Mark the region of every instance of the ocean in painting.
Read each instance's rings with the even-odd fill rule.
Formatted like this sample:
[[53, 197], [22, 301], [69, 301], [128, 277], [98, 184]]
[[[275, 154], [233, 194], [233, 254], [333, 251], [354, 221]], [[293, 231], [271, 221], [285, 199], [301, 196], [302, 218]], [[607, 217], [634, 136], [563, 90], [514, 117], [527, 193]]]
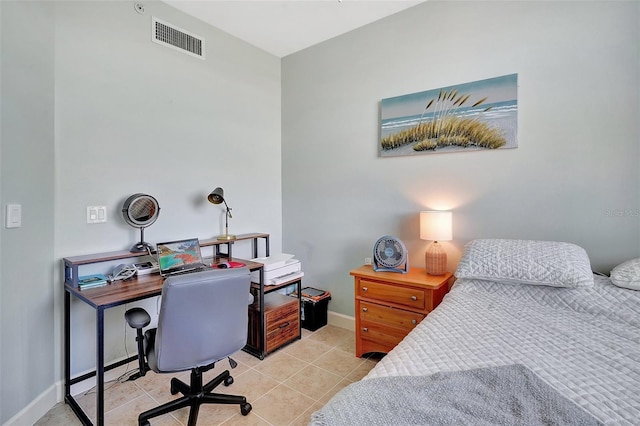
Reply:
[[[499, 149], [508, 148], [517, 148], [517, 74], [505, 76], [402, 96], [382, 100], [380, 136], [381, 141], [387, 137], [415, 127], [421, 123], [427, 123], [448, 116], [453, 116], [461, 119], [472, 120], [484, 123], [504, 138], [505, 144]], [[439, 147], [425, 151], [416, 151], [412, 148], [418, 141], [391, 149], [380, 149], [380, 156], [395, 156], [445, 152], [450, 152], [476, 150], [487, 150], [491, 148], [452, 146]], [[486, 98], [485, 102], [475, 106], [454, 106], [454, 99], [462, 94], [471, 94], [469, 104], [474, 104], [478, 99]], [[439, 102], [439, 94], [450, 94], [455, 90], [456, 94], [451, 96], [450, 100]], [[430, 100], [434, 100], [431, 106], [425, 110]]]

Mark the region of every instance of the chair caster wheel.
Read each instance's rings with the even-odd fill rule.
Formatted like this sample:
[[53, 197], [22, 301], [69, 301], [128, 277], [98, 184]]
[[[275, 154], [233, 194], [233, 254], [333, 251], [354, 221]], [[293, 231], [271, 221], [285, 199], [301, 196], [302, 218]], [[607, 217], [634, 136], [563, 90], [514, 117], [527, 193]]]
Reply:
[[146, 421], [140, 421], [138, 422], [139, 426], [150, 426], [150, 421], [148, 420], [144, 420]]
[[232, 376], [228, 376], [224, 381], [224, 385], [227, 386], [229, 386], [234, 383], [234, 380]]
[[244, 403], [242, 404], [241, 405], [241, 414], [244, 416], [248, 415], [249, 413], [252, 409], [252, 407], [250, 403]]

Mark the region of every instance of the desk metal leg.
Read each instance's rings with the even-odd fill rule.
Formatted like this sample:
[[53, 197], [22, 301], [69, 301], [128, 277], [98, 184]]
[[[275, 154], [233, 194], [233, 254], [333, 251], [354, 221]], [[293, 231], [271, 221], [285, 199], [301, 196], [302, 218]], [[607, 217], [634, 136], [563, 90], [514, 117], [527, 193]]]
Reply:
[[259, 290], [260, 308], [260, 359], [262, 360], [266, 355], [266, 332], [265, 327], [264, 288], [264, 267], [259, 268], [260, 292]]
[[270, 252], [269, 247], [270, 247], [269, 236], [265, 236], [261, 237], [257, 237], [252, 239], [252, 248], [253, 258], [259, 258], [258, 239], [261, 238], [265, 239], [265, 256], [268, 257], [270, 256]]
[[70, 358], [71, 354], [70, 353], [71, 348], [70, 339], [70, 296], [69, 292], [65, 291], [64, 294], [64, 330], [65, 348], [64, 346], [65, 354], [65, 400], [71, 395], [71, 383], [70, 370], [71, 372]]
[[64, 302], [64, 319], [65, 349], [65, 401], [76, 415], [83, 425], [93, 425], [77, 402], [71, 394], [71, 385], [78, 382], [78, 380], [72, 380], [71, 377], [71, 300], [71, 294], [67, 291], [65, 291]]
[[98, 307], [96, 310], [96, 406], [97, 426], [104, 426], [104, 308]]

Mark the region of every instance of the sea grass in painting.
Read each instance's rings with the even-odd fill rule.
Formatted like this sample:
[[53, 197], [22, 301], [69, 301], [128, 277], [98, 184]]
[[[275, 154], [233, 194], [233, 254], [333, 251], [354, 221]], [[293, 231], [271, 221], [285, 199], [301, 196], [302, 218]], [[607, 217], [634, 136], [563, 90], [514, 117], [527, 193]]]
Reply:
[[517, 148], [516, 130], [517, 126], [517, 73], [504, 76], [391, 98], [383, 99], [381, 103], [381, 129], [380, 148], [381, 156], [411, 155], [419, 153], [447, 152], [507, 148]]

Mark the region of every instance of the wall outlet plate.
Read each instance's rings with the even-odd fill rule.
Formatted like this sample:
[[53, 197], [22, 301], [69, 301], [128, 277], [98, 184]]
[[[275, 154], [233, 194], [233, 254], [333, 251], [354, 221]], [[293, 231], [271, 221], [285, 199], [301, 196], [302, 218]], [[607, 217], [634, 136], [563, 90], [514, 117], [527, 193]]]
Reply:
[[17, 228], [21, 227], [21, 216], [22, 206], [19, 204], [6, 204], [5, 221], [5, 226], [7, 229], [12, 228]]
[[107, 210], [106, 206], [87, 206], [87, 224], [103, 223], [107, 222]]

